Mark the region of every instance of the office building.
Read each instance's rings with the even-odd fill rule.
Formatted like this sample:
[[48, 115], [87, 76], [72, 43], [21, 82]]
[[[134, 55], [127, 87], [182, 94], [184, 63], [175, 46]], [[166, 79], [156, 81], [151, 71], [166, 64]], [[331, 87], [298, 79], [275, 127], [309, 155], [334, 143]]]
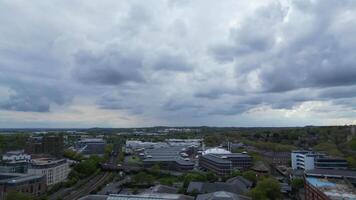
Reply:
[[31, 156], [27, 154], [25, 154], [23, 150], [19, 150], [17, 151], [9, 151], [2, 155], [2, 159], [0, 162], [0, 173], [26, 173], [29, 160], [31, 159]]
[[149, 149], [145, 150], [145, 155], [143, 160], [143, 164], [145, 168], [149, 168], [155, 165], [159, 165], [161, 169], [175, 171], [185, 171], [192, 170], [194, 167], [194, 163], [188, 158], [184, 158], [181, 156], [182, 150], [182, 148], [178, 146], [174, 147]]
[[320, 178], [310, 177], [306, 177], [305, 180], [305, 199], [308, 200], [355, 200], [356, 198], [356, 192], [354, 187], [346, 181], [338, 179], [330, 179]]
[[21, 160], [19, 161], [4, 161], [0, 162], [0, 173], [27, 173], [28, 161]]
[[53, 156], [58, 157], [62, 156], [64, 148], [63, 140], [63, 136], [61, 135], [44, 135], [46, 136], [42, 136], [30, 137], [27, 141], [25, 147], [25, 152], [28, 154], [48, 154]]
[[46, 181], [45, 175], [30, 175], [26, 174], [10, 173], [0, 173], [0, 200], [6, 199], [5, 198], [7, 193], [13, 191], [15, 191], [29, 194], [36, 197], [43, 195], [46, 191], [47, 190]]
[[292, 167], [292, 169], [300, 169], [304, 170], [319, 169], [347, 169], [348, 165], [346, 159], [342, 158], [334, 157], [329, 156], [324, 153], [308, 151], [293, 151], [291, 155]]
[[199, 158], [199, 167], [204, 170], [211, 171], [216, 174], [220, 176], [225, 176], [230, 175], [233, 171], [235, 169], [244, 170], [249, 169], [252, 165], [252, 157], [246, 154], [240, 153], [230, 153], [230, 152], [223, 149], [215, 148], [214, 149], [210, 149], [204, 152], [203, 153]]
[[23, 150], [18, 150], [16, 151], [9, 151], [4, 154], [3, 153], [2, 160], [5, 161], [29, 161], [31, 159], [31, 155], [25, 154]]
[[29, 163], [28, 170], [28, 174], [41, 175], [46, 175], [46, 182], [48, 186], [64, 181], [65, 181], [68, 175], [69, 171], [69, 165], [66, 159], [58, 159], [60, 160], [45, 158], [42, 158], [38, 159], [34, 159]]
[[105, 149], [106, 143], [102, 138], [85, 138], [80, 140], [75, 144], [75, 148], [77, 152], [86, 155], [90, 155], [94, 154], [101, 155], [105, 153]]

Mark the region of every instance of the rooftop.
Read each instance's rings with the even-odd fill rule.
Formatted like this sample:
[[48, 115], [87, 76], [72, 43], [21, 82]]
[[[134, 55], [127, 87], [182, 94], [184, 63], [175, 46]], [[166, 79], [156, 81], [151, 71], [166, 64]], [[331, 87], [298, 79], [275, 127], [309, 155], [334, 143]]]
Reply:
[[236, 194], [244, 194], [248, 192], [249, 188], [244, 184], [240, 183], [238, 184], [234, 183], [216, 182], [212, 183], [206, 182], [193, 182], [195, 181], [191, 182], [190, 183], [187, 189], [188, 194], [189, 193], [195, 191], [196, 191], [199, 193], [205, 193], [223, 191], [230, 192]]
[[202, 153], [203, 155], [208, 154], [231, 154], [231, 152], [225, 149], [217, 147], [213, 148], [211, 148], [206, 150]]
[[356, 192], [355, 188], [351, 185], [342, 180], [323, 179], [311, 177], [307, 177], [306, 179], [308, 183], [322, 192], [332, 200], [356, 200]]
[[42, 175], [31, 175], [27, 174], [13, 173], [0, 173], [0, 184], [5, 184], [3, 183], [10, 184], [15, 184], [25, 182], [36, 179], [40, 179], [44, 176]]
[[327, 177], [344, 178], [342, 177], [351, 178], [356, 178], [356, 171], [350, 170], [344, 170], [326, 169], [312, 169], [314, 170], [309, 170], [305, 171], [305, 174], [308, 176], [318, 176]]
[[155, 193], [156, 194], [152, 194], [134, 195], [120, 195], [112, 194], [106, 199], [109, 200], [192, 200], [195, 198], [189, 196], [177, 194]]
[[216, 192], [210, 193], [198, 195], [196, 199], [197, 200], [207, 200], [205, 199], [214, 200], [250, 200], [251, 198], [244, 196], [239, 195], [232, 193], [224, 191], [218, 191]]
[[9, 151], [4, 154], [5, 156], [18, 155], [24, 154], [24, 150], [16, 150], [14, 151]]
[[55, 165], [59, 165], [67, 162], [67, 160], [65, 159], [60, 159], [44, 158], [39, 158], [35, 159], [32, 159], [30, 162], [31, 166], [42, 166]]

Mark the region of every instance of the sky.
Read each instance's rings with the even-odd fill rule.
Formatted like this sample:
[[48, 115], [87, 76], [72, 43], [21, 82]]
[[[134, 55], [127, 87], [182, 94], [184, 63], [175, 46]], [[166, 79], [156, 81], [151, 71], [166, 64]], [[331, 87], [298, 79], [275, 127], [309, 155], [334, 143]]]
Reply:
[[36, 127], [55, 128], [181, 126], [287, 126], [356, 124], [356, 1], [352, 0], [185, 0], [80, 0], [0, 0], [0, 128], [32, 128]]

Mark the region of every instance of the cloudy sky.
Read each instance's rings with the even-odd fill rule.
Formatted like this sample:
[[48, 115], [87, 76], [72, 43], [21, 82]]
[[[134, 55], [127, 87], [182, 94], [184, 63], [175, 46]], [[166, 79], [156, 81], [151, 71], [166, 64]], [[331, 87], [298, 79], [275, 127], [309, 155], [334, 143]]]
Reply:
[[352, 0], [185, 0], [87, 0], [83, 1], [75, 0], [0, 0], [0, 127], [136, 127], [161, 125], [178, 126], [204, 125], [219, 126], [287, 126], [356, 124], [356, 1]]

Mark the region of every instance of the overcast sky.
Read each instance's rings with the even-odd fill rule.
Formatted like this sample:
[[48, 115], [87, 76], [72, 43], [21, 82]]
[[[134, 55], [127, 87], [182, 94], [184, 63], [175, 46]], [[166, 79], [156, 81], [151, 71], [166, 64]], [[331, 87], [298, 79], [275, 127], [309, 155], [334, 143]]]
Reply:
[[50, 0], [0, 0], [0, 127], [136, 127], [162, 125], [175, 126], [293, 126], [316, 125], [340, 125], [356, 123], [356, 0], [350, 0], [148, 0]]

